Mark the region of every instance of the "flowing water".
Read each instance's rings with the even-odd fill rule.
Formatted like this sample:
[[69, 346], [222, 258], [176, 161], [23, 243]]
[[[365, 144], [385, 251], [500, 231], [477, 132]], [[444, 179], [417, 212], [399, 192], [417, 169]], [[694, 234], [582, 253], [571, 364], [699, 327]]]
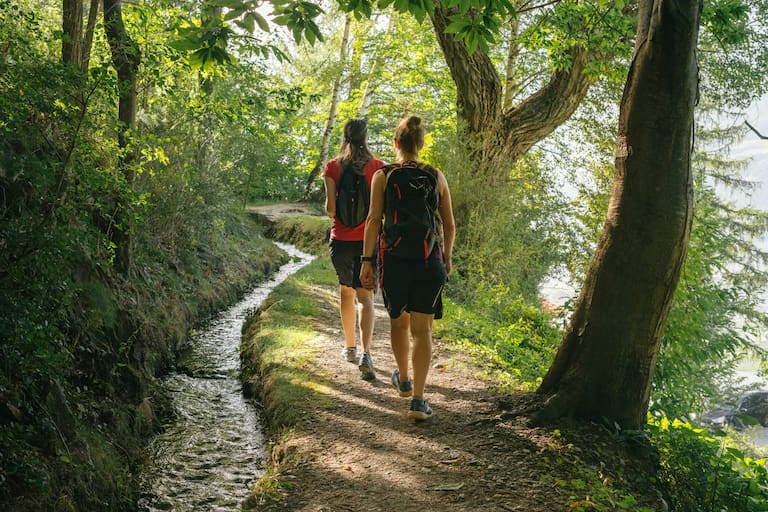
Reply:
[[262, 461], [265, 449], [257, 405], [243, 396], [239, 378], [240, 368], [239, 349], [244, 319], [261, 304], [275, 286], [311, 261], [313, 257], [287, 244], [277, 243], [293, 260], [282, 266], [272, 280], [258, 286], [238, 303], [211, 321], [207, 327], [194, 334], [189, 342], [190, 352], [181, 363], [186, 373], [173, 373], [164, 380], [163, 385], [171, 398], [176, 416], [153, 441], [149, 449], [151, 462], [142, 473], [142, 495], [138, 509], [143, 512], [167, 511], [182, 512], [233, 512], [238, 510], [250, 487], [262, 474]]

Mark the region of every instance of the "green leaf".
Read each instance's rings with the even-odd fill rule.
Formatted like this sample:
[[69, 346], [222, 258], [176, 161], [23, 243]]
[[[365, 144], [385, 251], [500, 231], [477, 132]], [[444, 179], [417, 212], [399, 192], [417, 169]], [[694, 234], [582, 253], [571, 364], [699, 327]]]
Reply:
[[272, 19], [273, 22], [279, 25], [286, 26], [293, 22], [293, 18], [289, 13], [285, 13], [280, 15], [273, 18]]
[[249, 33], [253, 33], [255, 29], [255, 22], [254, 18], [249, 16], [245, 16], [244, 18], [235, 22], [235, 24], [242, 28], [244, 30]]
[[469, 31], [466, 36], [464, 40], [467, 48], [467, 52], [471, 55], [476, 51], [479, 42], [475, 32], [473, 31]]
[[409, 7], [410, 5], [408, 0], [395, 0], [394, 3], [394, 9], [399, 12], [404, 13], [409, 11]]
[[320, 41], [324, 41], [321, 31], [317, 24], [311, 19], [307, 21], [307, 29], [306, 34], [313, 34], [313, 37]]
[[316, 41], [315, 33], [308, 27], [304, 32], [304, 36], [307, 41], [310, 45], [314, 46], [314, 45]]
[[266, 32], [270, 32], [270, 28], [268, 23], [266, 19], [259, 13], [254, 11], [254, 12], [249, 13], [253, 18], [256, 22], [262, 31]]
[[225, 15], [224, 18], [225, 21], [229, 21], [237, 18], [241, 16], [245, 11], [245, 9], [241, 7], [242, 8], [229, 10]]
[[171, 42], [167, 44], [172, 48], [178, 51], [182, 52], [186, 52], [194, 50], [200, 48], [200, 42], [187, 39], [179, 39]]
[[410, 4], [410, 11], [411, 13], [419, 23], [422, 23], [426, 17], [426, 10], [421, 7], [420, 5]]
[[461, 19], [452, 22], [445, 28], [445, 33], [449, 33], [458, 34], [467, 27], [471, 25], [466, 19]]
[[312, 18], [316, 17], [324, 12], [318, 5], [310, 2], [299, 2], [298, 7], [304, 12], [306, 17]]

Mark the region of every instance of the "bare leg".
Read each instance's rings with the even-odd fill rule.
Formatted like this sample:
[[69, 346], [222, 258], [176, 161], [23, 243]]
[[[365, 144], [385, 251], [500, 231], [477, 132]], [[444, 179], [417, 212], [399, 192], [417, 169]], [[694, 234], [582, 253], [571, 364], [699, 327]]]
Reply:
[[375, 318], [373, 295], [373, 291], [363, 288], [359, 288], [355, 290], [359, 310], [358, 321], [361, 339], [364, 352], [370, 352]]
[[340, 312], [343, 332], [345, 337], [346, 348], [350, 348], [355, 346], [356, 320], [356, 298], [355, 289], [340, 284]]
[[423, 398], [426, 381], [431, 366], [432, 346], [432, 323], [434, 315], [414, 312], [411, 313], [410, 328], [414, 340], [412, 357], [413, 371], [413, 394], [414, 398]]
[[400, 374], [399, 379], [402, 383], [409, 379], [409, 366], [410, 344], [409, 336], [410, 334], [410, 315], [404, 311], [398, 318], [390, 320], [391, 328], [391, 344], [393, 352], [398, 368]]

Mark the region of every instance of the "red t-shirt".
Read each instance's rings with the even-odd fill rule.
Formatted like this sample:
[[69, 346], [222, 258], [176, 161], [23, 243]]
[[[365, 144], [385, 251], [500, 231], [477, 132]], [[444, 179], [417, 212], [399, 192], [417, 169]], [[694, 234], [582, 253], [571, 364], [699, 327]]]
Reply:
[[[332, 221], [330, 239], [349, 241], [362, 241], [364, 237], [365, 221], [354, 227], [350, 227], [343, 224], [335, 218]], [[337, 159], [333, 159], [327, 164], [323, 173], [323, 177], [328, 177], [334, 180], [338, 188], [341, 175], [342, 169]], [[383, 161], [376, 159], [370, 159], [363, 168], [363, 172], [370, 188], [374, 173], [384, 165]]]

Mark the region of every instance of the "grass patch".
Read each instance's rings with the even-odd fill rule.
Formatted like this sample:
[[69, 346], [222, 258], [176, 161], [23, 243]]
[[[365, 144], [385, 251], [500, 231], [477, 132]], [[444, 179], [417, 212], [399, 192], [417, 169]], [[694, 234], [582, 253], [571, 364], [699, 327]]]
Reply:
[[241, 348], [242, 374], [244, 388], [248, 394], [260, 397], [264, 405], [270, 428], [275, 431], [298, 424], [301, 418], [306, 418], [315, 409], [331, 403], [326, 397], [331, 393], [328, 388], [318, 383], [327, 379], [314, 364], [319, 349], [316, 343], [315, 318], [320, 313], [317, 296], [317, 287], [335, 283], [335, 278], [328, 258], [319, 258], [286, 280], [273, 291], [256, 314], [246, 320]]
[[524, 304], [522, 300], [507, 302], [492, 298], [487, 299], [488, 304], [467, 306], [445, 298], [446, 311], [444, 319], [435, 323], [435, 335], [450, 344], [458, 345], [463, 353], [470, 357], [472, 365], [477, 367], [479, 378], [497, 384], [499, 389], [513, 389], [531, 391], [537, 388], [552, 359], [560, 337], [560, 331], [552, 323], [551, 317], [532, 306]]
[[[315, 365], [319, 348], [316, 341], [315, 320], [320, 313], [320, 302], [336, 298], [326, 294], [326, 288], [337, 283], [329, 257], [318, 258], [276, 287], [258, 311], [245, 322], [241, 347], [241, 377], [245, 394], [260, 397], [276, 451], [279, 453], [288, 434], [301, 427], [301, 421], [312, 420], [316, 411], [333, 406], [330, 397], [332, 390], [323, 384], [329, 376]], [[260, 478], [243, 506], [245, 510], [268, 510], [279, 506], [280, 498], [293, 483], [282, 478], [275, 465]]]
[[285, 241], [294, 244], [300, 249], [316, 255], [323, 255], [328, 253], [328, 245], [330, 233], [331, 222], [327, 217], [303, 215], [298, 215], [292, 217], [282, 218], [277, 221], [272, 229], [272, 234], [276, 239]]
[[259, 480], [249, 496], [245, 501], [243, 505], [243, 510], [264, 510], [279, 505], [282, 494], [296, 485], [293, 482], [280, 478], [280, 474], [268, 470]]

